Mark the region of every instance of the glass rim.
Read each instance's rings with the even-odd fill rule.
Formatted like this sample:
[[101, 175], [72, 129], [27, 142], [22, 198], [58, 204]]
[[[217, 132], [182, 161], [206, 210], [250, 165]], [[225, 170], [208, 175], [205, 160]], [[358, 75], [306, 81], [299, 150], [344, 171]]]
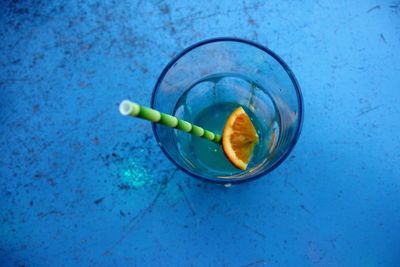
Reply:
[[[163, 152], [172, 163], [185, 173], [196, 178], [206, 181], [223, 184], [235, 184], [252, 181], [261, 177], [271, 172], [276, 168], [289, 156], [296, 144], [300, 136], [303, 122], [304, 111], [303, 98], [298, 82], [294, 74], [284, 60], [268, 48], [249, 40], [235, 37], [219, 37], [215, 38], [207, 39], [196, 43], [184, 49], [169, 61], [169, 62], [164, 68], [156, 82], [151, 97], [151, 102], [150, 104], [151, 108], [155, 108], [155, 97], [162, 81], [167, 73], [176, 62], [186, 54], [198, 47], [211, 43], [222, 42], [237, 42], [255, 47], [263, 51], [272, 57], [281, 65], [288, 75], [296, 91], [299, 110], [299, 123], [294, 137], [289, 145], [287, 150], [283, 153], [277, 161], [266, 169], [258, 174], [252, 175], [251, 174], [247, 177], [239, 178], [211, 178], [197, 174], [187, 169], [176, 161], [162, 145], [159, 145]], [[152, 123], [152, 130], [158, 144], [161, 144], [160, 138], [157, 131], [155, 123]]]

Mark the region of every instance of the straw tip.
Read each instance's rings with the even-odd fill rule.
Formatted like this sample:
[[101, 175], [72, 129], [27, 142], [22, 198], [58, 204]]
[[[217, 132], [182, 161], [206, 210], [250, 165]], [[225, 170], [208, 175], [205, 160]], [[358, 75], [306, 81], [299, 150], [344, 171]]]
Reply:
[[123, 100], [120, 104], [119, 106], [119, 110], [121, 114], [125, 116], [130, 115], [136, 116], [139, 112], [140, 110], [140, 106], [137, 104], [128, 100]]

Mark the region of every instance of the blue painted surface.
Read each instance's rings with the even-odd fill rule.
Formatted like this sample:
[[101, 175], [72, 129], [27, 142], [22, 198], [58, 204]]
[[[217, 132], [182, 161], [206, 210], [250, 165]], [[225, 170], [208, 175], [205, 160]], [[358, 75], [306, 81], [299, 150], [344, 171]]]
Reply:
[[[400, 266], [400, 134], [400, 1], [237, 1], [191, 4], [187, 1], [8, 1], [2, 2], [0, 16], [0, 222], [0, 266]], [[302, 135], [291, 156], [276, 170], [259, 180], [229, 188], [199, 181], [176, 170], [157, 147], [148, 123], [119, 116], [117, 108], [120, 99], [131, 98], [143, 104], [149, 103], [152, 88], [161, 70], [176, 53], [195, 42], [217, 36], [234, 36], [252, 40], [269, 47], [283, 58], [295, 73], [303, 90], [306, 112]]]

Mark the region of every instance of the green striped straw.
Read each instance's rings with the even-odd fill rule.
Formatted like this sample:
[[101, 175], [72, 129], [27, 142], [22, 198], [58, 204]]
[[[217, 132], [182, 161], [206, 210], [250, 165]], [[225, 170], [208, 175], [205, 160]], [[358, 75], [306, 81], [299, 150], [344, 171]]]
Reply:
[[158, 123], [183, 131], [208, 140], [217, 143], [221, 143], [221, 135], [216, 134], [210, 131], [206, 130], [199, 126], [190, 123], [184, 120], [179, 119], [175, 117], [158, 111], [147, 107], [142, 106], [136, 103], [132, 102], [128, 100], [125, 100], [120, 103], [119, 110], [121, 114], [126, 116], [129, 115], [147, 120], [156, 123]]

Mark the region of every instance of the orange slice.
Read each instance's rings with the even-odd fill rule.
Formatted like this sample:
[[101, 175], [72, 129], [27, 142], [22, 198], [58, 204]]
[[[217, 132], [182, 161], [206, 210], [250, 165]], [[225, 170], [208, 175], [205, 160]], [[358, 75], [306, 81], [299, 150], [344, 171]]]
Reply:
[[222, 137], [222, 144], [224, 153], [234, 166], [242, 170], [245, 170], [252, 156], [254, 147], [258, 142], [259, 138], [255, 129], [250, 119], [243, 108], [239, 107], [230, 115], [225, 125]]

